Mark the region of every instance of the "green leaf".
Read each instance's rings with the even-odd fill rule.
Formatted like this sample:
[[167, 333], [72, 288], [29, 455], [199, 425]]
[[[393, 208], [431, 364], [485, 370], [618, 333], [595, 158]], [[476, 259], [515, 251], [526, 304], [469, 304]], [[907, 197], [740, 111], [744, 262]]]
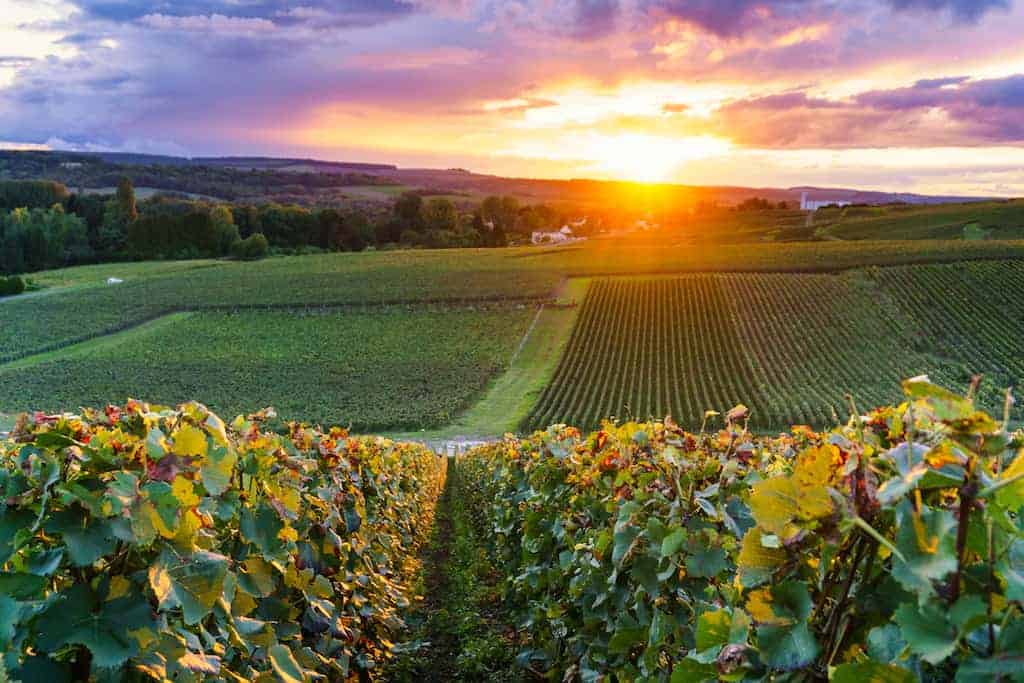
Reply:
[[704, 664], [688, 658], [676, 663], [672, 672], [670, 683], [704, 683], [707, 681], [716, 681], [718, 677], [717, 667], [712, 664]]
[[280, 554], [286, 546], [278, 536], [284, 525], [276, 511], [264, 502], [254, 510], [248, 508], [242, 511], [240, 526], [243, 537], [258, 548], [265, 558], [269, 560]]
[[0, 594], [0, 652], [6, 650], [13, 640], [15, 636], [15, 627], [17, 624], [20, 611], [20, 607], [18, 603], [14, 598], [4, 594]]
[[698, 619], [696, 634], [696, 650], [702, 652], [714, 647], [721, 647], [729, 642], [730, 630], [732, 622], [732, 617], [729, 611], [724, 609], [702, 613]]
[[727, 568], [726, 553], [722, 548], [705, 546], [698, 549], [688, 556], [685, 563], [688, 575], [697, 578], [714, 577]]
[[947, 622], [945, 615], [937, 606], [930, 604], [923, 607], [903, 603], [896, 611], [894, 617], [910, 650], [931, 664], [938, 664], [953, 654], [956, 648], [957, 638], [957, 629]]
[[640, 533], [640, 529], [630, 524], [620, 524], [615, 532], [612, 555], [612, 561], [616, 566], [620, 566]]
[[176, 534], [179, 527], [180, 520], [181, 504], [175, 496], [171, 485], [161, 480], [148, 483], [142, 487], [142, 491], [152, 508], [151, 521], [164, 537], [172, 537]]
[[268, 656], [273, 670], [278, 679], [283, 683], [303, 683], [306, 679], [304, 672], [295, 659], [290, 649], [284, 645], [278, 644], [271, 647], [268, 651]]
[[687, 533], [684, 528], [678, 528], [663, 539], [661, 547], [661, 557], [663, 558], [671, 556], [678, 552], [687, 538]]
[[771, 587], [771, 609], [775, 617], [773, 622], [760, 625], [757, 630], [758, 644], [762, 659], [769, 667], [788, 671], [797, 669], [807, 665], [817, 657], [819, 650], [818, 643], [809, 629], [807, 621], [813, 606], [806, 585], [791, 580]]
[[170, 550], [165, 550], [149, 571], [150, 584], [160, 603], [161, 610], [181, 606], [185, 623], [191, 625], [199, 623], [212, 609], [217, 600], [221, 597], [228, 561], [224, 556], [204, 551], [197, 552], [190, 555], [179, 555]]
[[916, 518], [916, 511], [909, 501], [904, 500], [897, 509], [899, 527], [896, 537], [896, 546], [907, 561], [893, 558], [892, 575], [904, 588], [918, 595], [919, 602], [923, 603], [936, 594], [932, 582], [944, 578], [957, 567], [955, 544], [956, 540], [955, 528], [957, 524], [951, 511], [927, 508], [922, 511], [920, 518]]
[[70, 667], [66, 662], [58, 662], [43, 654], [38, 654], [27, 657], [21, 662], [19, 667], [12, 672], [12, 680], [24, 683], [69, 683], [73, 680]]
[[915, 675], [906, 669], [894, 665], [875, 662], [841, 664], [832, 671], [830, 678], [831, 683], [916, 683], [917, 679]]
[[234, 451], [221, 446], [210, 449], [200, 466], [200, 475], [203, 486], [212, 496], [220, 496], [229, 488], [237, 457]]
[[8, 509], [0, 513], [0, 565], [6, 563], [16, 550], [15, 540], [18, 530], [30, 528], [34, 522], [35, 516], [27, 510], [20, 510]]
[[89, 566], [100, 558], [113, 553], [117, 546], [117, 539], [112, 526], [105, 519], [92, 519], [87, 512], [76, 505], [68, 509], [53, 514], [45, 524], [46, 533], [60, 534], [66, 547], [69, 560], [76, 566]]
[[41, 598], [47, 583], [46, 577], [26, 573], [12, 572], [0, 572], [0, 595], [7, 595], [18, 600], [32, 600]]
[[867, 652], [871, 658], [884, 663], [894, 662], [898, 659], [906, 644], [897, 625], [890, 623], [885, 625], [873, 628], [868, 634], [868, 645]]
[[801, 668], [814, 661], [819, 652], [819, 647], [806, 622], [790, 626], [763, 625], [757, 629], [758, 644], [763, 662], [771, 668], [789, 671]]
[[997, 561], [996, 568], [998, 572], [1006, 582], [1007, 586], [1005, 596], [1008, 601], [1024, 601], [1024, 541], [1013, 541], [1004, 556]]
[[59, 567], [64, 555], [64, 550], [59, 548], [36, 553], [27, 558], [26, 567], [30, 573], [40, 576], [51, 576]]
[[58, 598], [40, 615], [35, 624], [37, 633], [36, 646], [43, 651], [51, 653], [66, 645], [84, 645], [92, 653], [94, 666], [105, 668], [117, 667], [139, 652], [139, 643], [134, 633], [144, 629], [154, 629], [149, 604], [133, 585], [125, 595], [109, 601], [101, 601], [87, 584], [78, 584], [58, 594]]

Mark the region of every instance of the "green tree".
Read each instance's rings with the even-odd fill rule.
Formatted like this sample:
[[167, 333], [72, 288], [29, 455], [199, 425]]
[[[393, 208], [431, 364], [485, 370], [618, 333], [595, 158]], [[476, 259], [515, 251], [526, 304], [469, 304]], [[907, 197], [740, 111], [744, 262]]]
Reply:
[[229, 207], [220, 203], [210, 210], [210, 215], [212, 226], [212, 233], [215, 254], [221, 256], [229, 254], [233, 244], [240, 239], [239, 231], [234, 222], [233, 215]]
[[117, 187], [116, 198], [119, 209], [126, 223], [129, 224], [138, 218], [138, 213], [135, 194], [133, 185], [130, 179], [126, 176], [122, 176]]
[[405, 193], [397, 199], [394, 205], [394, 214], [400, 225], [400, 231], [405, 230], [413, 230], [418, 232], [424, 230], [423, 219], [423, 199], [420, 195], [413, 193]]
[[422, 217], [423, 223], [428, 232], [443, 231], [454, 232], [458, 227], [458, 211], [453, 202], [445, 198], [432, 198], [422, 206]]

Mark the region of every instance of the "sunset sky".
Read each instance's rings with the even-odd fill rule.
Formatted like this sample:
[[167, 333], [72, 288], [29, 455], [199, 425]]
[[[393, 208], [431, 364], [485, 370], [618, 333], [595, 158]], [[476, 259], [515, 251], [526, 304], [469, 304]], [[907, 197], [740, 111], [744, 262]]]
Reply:
[[834, 185], [914, 192], [1005, 195], [1024, 194], [1024, 2], [985, 0], [314, 0], [290, 3], [273, 0], [0, 0], [0, 145], [198, 155], [225, 154], [295, 155], [338, 160], [391, 162], [402, 166], [457, 167], [516, 176], [613, 178], [759, 186]]

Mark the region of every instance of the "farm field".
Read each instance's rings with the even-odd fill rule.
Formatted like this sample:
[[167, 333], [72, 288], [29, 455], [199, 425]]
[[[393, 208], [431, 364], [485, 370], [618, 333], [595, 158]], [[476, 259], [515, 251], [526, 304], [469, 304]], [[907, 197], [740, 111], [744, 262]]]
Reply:
[[467, 407], [508, 363], [535, 314], [533, 307], [502, 306], [485, 310], [393, 307], [367, 312], [310, 312], [182, 313], [160, 319], [138, 328], [0, 367], [0, 411], [32, 408], [52, 411], [83, 406], [100, 406], [132, 397], [172, 405], [198, 397], [213, 410], [232, 416], [273, 406], [283, 418], [346, 425], [365, 430], [388, 428], [422, 428], [442, 426]]
[[[584, 246], [555, 249], [462, 250], [373, 252], [276, 258], [254, 263], [224, 262], [161, 262], [91, 266], [34, 274], [36, 281], [52, 287], [46, 294], [2, 300], [4, 320], [20, 334], [0, 336], [0, 363], [125, 329], [170, 312], [185, 310], [276, 306], [373, 305], [390, 302], [466, 301], [511, 298], [542, 299], [552, 295], [566, 275], [605, 275], [717, 271], [818, 272], [866, 266], [1001, 258], [1024, 258], [1024, 242], [907, 242], [768, 244], [669, 249], [656, 243], [630, 248], [608, 239]], [[124, 279], [121, 285], [105, 285], [107, 276]], [[66, 283], [83, 287], [56, 288]]]
[[1024, 235], [1024, 200], [1002, 201], [931, 205], [857, 206], [821, 210], [815, 213], [814, 221], [821, 233], [829, 237], [846, 240], [918, 240], [931, 239], [944, 240], [977, 237], [1001, 240], [1021, 239]]
[[973, 373], [984, 373], [981, 402], [994, 411], [1002, 408], [1002, 390], [1013, 385], [1024, 370], [1018, 344], [1024, 329], [1020, 300], [1004, 294], [1019, 287], [1024, 265], [1012, 261], [852, 271], [839, 275], [803, 274], [712, 274], [656, 278], [594, 280], [579, 316], [579, 321], [556, 372], [524, 426], [538, 428], [558, 421], [590, 428], [609, 416], [646, 418], [670, 415], [691, 429], [701, 426], [706, 409], [724, 412], [739, 403], [752, 409], [751, 426], [768, 432], [799, 423], [821, 426], [845, 420], [849, 414], [848, 393], [861, 407], [885, 404], [899, 397], [899, 379], [925, 373], [948, 386], [966, 387]]
[[[65, 405], [57, 398], [77, 402], [119, 400], [118, 390], [162, 401], [178, 395], [206, 400], [224, 412], [256, 410], [270, 403], [292, 418], [347, 420], [393, 431], [425, 425], [441, 428], [437, 435], [494, 435], [520, 425], [567, 420], [591, 424], [599, 413], [656, 415], [663, 409], [692, 422], [708, 408], [721, 409], [741, 401], [753, 407], [758, 426], [772, 429], [788, 421], [830, 424], [833, 410], [845, 415], [844, 394], [853, 384], [866, 403], [889, 401], [896, 378], [928, 371], [962, 386], [969, 377], [968, 367], [991, 372], [992, 387], [1013, 383], [1019, 366], [1012, 349], [992, 350], [997, 341], [999, 296], [1017, 269], [1008, 259], [1024, 258], [1023, 242], [828, 242], [669, 249], [652, 242], [629, 246], [598, 240], [569, 248], [376, 252], [276, 258], [254, 263], [212, 261], [111, 264], [43, 272], [34, 277], [45, 289], [0, 302], [5, 327], [18, 332], [0, 336], [1, 411]], [[395, 301], [432, 315], [409, 338], [451, 339], [447, 326], [433, 334], [431, 324], [445, 325], [438, 305], [462, 317], [466, 306], [529, 304], [529, 313], [492, 329], [503, 351], [460, 393], [433, 412], [422, 407], [389, 423], [356, 405], [341, 414], [338, 379], [309, 370], [305, 389], [249, 396], [229, 366], [222, 378], [233, 390], [219, 390], [215, 380], [195, 385], [180, 369], [196, 347], [181, 336], [214, 314], [237, 312], [311, 312], [308, 339], [325, 339], [326, 348], [360, 354], [354, 337], [331, 339], [347, 316], [373, 316]], [[645, 295], [652, 303], [663, 295], [679, 299], [678, 310], [659, 308], [658, 317], [642, 324], [683, 326], [674, 335], [650, 341], [640, 360], [650, 378], [633, 377], [600, 400], [570, 405], [557, 387], [573, 380], [565, 359], [552, 387], [546, 387], [568, 341], [591, 279], [595, 295], [621, 307], [604, 276], [674, 276], [718, 270], [716, 275], [694, 275], [694, 291], [653, 290]], [[893, 294], [920, 271], [954, 277], [959, 267], [939, 265], [951, 259], [969, 262], [986, 299], [981, 326], [966, 318], [949, 328], [943, 321], [955, 311], [933, 311]], [[666, 362], [666, 353], [689, 353], [681, 343], [706, 344], [735, 344], [735, 348], [694, 346], [692, 363], [648, 386], [656, 364]], [[597, 355], [602, 345], [631, 345], [635, 332], [610, 328], [585, 352]], [[547, 309], [519, 356], [514, 353], [540, 301], [548, 300], [571, 307]], [[123, 383], [129, 372], [116, 366], [115, 357], [132, 358], [125, 348], [148, 359], [137, 368], [137, 389]], [[921, 301], [964, 308], [966, 299], [936, 297], [945, 284], [920, 285]], [[248, 378], [255, 386], [292, 385], [274, 373], [290, 366], [275, 358], [264, 375]], [[613, 326], [609, 310], [597, 317], [587, 303], [579, 325]], [[264, 351], [225, 336], [214, 344], [237, 344], [258, 364]], [[882, 368], [861, 367], [859, 358], [884, 348]], [[666, 402], [671, 382], [699, 382]], [[808, 342], [808, 330], [833, 330], [820, 345]], [[698, 339], [687, 333], [693, 322], [718, 336]], [[365, 380], [351, 374], [345, 391], [364, 392]], [[169, 313], [202, 313], [167, 326]], [[878, 316], [880, 297], [890, 297], [887, 309], [900, 315]], [[863, 266], [930, 263], [925, 270], [913, 265], [864, 270]], [[579, 360], [582, 342], [575, 341], [568, 355]], [[168, 391], [157, 398], [145, 390], [161, 386]], [[689, 379], [697, 366], [705, 369], [704, 379]], [[929, 340], [944, 340], [942, 349], [928, 350]], [[723, 309], [733, 322], [717, 328]], [[800, 355], [807, 363], [793, 366], [788, 355]], [[119, 285], [106, 285], [108, 276], [125, 280]], [[157, 339], [171, 352], [156, 354]], [[591, 385], [574, 391], [601, 392]], [[237, 320], [278, 320], [271, 316]], [[295, 345], [284, 335], [277, 342]]]

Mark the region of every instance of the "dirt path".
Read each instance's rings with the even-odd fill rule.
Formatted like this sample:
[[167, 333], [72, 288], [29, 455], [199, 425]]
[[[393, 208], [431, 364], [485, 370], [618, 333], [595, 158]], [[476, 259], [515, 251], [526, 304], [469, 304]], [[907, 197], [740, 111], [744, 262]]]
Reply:
[[407, 620], [409, 627], [408, 641], [399, 647], [402, 652], [386, 676], [385, 680], [415, 683], [437, 683], [453, 681], [489, 681], [505, 683], [522, 680], [522, 675], [514, 669], [515, 644], [510, 637], [512, 629], [503, 622], [506, 617], [497, 604], [496, 575], [491, 564], [483, 558], [481, 540], [474, 531], [460, 500], [462, 490], [456, 461], [452, 458], [449, 465], [447, 481], [435, 512], [435, 526], [430, 542], [424, 551], [419, 590], [422, 599]]

